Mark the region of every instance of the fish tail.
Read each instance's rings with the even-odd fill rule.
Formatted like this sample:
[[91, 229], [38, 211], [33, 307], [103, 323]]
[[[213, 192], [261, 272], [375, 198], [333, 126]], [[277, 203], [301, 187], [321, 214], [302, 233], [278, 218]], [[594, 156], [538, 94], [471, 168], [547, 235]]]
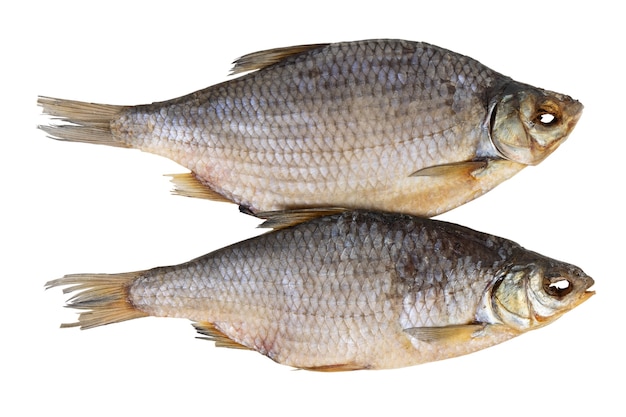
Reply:
[[67, 275], [59, 279], [53, 280], [46, 283], [46, 289], [59, 286], [70, 286], [62, 291], [66, 293], [80, 291], [68, 300], [66, 306], [85, 311], [80, 313], [78, 321], [74, 323], [64, 323], [60, 327], [79, 327], [83, 330], [99, 326], [147, 316], [148, 314], [135, 308], [129, 297], [129, 288], [133, 281], [140, 276], [143, 272], [132, 272], [117, 274], [77, 274]]
[[98, 104], [39, 96], [37, 104], [43, 108], [43, 113], [51, 116], [55, 119], [68, 124], [37, 126], [54, 139], [73, 142], [80, 142], [120, 147], [132, 147], [126, 143], [115, 138], [111, 129], [111, 122], [117, 118], [128, 106]]

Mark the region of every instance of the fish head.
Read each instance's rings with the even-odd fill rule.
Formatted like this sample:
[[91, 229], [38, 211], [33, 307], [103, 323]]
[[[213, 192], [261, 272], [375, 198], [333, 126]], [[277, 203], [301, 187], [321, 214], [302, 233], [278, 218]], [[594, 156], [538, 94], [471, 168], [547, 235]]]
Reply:
[[594, 284], [594, 280], [586, 274], [578, 267], [533, 254], [541, 258], [528, 262], [518, 263], [507, 270], [495, 284], [491, 292], [491, 308], [498, 320], [512, 328], [522, 332], [549, 324], [591, 297], [595, 292], [588, 289]]
[[503, 96], [492, 109], [490, 117], [490, 135], [492, 143], [500, 154], [506, 159], [528, 165], [534, 165], [538, 164], [554, 151], [560, 144], [564, 142], [574, 128], [582, 113], [583, 105], [569, 96], [520, 84], [515, 84], [506, 88]]

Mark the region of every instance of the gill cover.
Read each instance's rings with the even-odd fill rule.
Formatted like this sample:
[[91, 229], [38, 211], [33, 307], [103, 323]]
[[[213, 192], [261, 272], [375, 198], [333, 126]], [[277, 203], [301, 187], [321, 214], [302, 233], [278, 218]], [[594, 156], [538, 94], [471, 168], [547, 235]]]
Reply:
[[528, 165], [535, 165], [541, 162], [557, 148], [567, 137], [574, 127], [582, 112], [583, 105], [570, 97], [517, 83], [511, 83], [505, 90], [501, 99], [494, 107], [490, 116], [490, 135], [493, 145], [504, 158]]

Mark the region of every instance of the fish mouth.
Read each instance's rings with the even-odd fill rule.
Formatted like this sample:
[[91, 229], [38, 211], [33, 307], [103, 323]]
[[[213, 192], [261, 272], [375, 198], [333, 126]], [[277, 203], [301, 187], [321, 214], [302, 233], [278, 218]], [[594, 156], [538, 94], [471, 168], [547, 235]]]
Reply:
[[575, 304], [575, 306], [577, 306], [581, 304], [587, 300], [594, 295], [595, 295], [595, 290], [590, 290], [590, 289], [595, 283], [595, 282], [592, 278], [587, 276], [586, 278], [585, 276], [585, 291], [581, 293], [579, 298]]
[[[539, 327], [542, 327], [554, 321], [562, 316], [567, 312], [572, 310], [580, 305], [586, 301], [594, 295], [595, 295], [595, 290], [586, 290], [578, 296], [578, 298], [569, 306], [564, 310], [557, 314], [553, 316], [546, 317], [535, 314], [534, 318]], [[594, 284], [592, 279], [590, 284], [587, 288]]]
[[595, 294], [596, 293], [595, 290], [589, 291], [590, 290], [586, 291], [582, 294], [580, 303], [579, 304], [585, 301]]

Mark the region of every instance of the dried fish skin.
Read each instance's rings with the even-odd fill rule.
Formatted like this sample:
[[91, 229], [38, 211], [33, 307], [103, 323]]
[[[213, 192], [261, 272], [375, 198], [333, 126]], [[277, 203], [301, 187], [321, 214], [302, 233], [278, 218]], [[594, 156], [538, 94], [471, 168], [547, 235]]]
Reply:
[[198, 331], [220, 346], [255, 350], [282, 364], [305, 369], [329, 371], [396, 368], [463, 355], [494, 345], [551, 322], [592, 296], [593, 280], [577, 267], [526, 250], [514, 242], [449, 223], [403, 215], [356, 211], [333, 214], [294, 224], [282, 213], [277, 230], [222, 249], [180, 265], [122, 274], [76, 274], [49, 282], [47, 287], [66, 286], [65, 292], [78, 292], [68, 302], [68, 306], [82, 310], [78, 322], [67, 325], [88, 328], [146, 316], [177, 317], [193, 320]]
[[[507, 87], [507, 93], [493, 110], [490, 128], [493, 145], [504, 158], [528, 165], [535, 165], [541, 162], [557, 148], [573, 129], [581, 115], [583, 106], [569, 97], [557, 93], [544, 91], [539, 89], [529, 90], [529, 86], [517, 85]], [[512, 88], [517, 91], [511, 92]]]
[[241, 58], [235, 65], [234, 72], [254, 71], [240, 77], [173, 100], [141, 106], [109, 106], [43, 97], [38, 98], [44, 112], [67, 124], [40, 127], [53, 138], [134, 148], [168, 157], [190, 170], [191, 174], [173, 177], [177, 194], [234, 202], [251, 212], [320, 207], [336, 207], [401, 212], [423, 216], [437, 215], [463, 204], [487, 192], [528, 165], [536, 165], [556, 149], [570, 134], [582, 112], [582, 104], [570, 97], [517, 82], [465, 56], [429, 44], [399, 40], [368, 40], [330, 44], [304, 45], [258, 52]]

